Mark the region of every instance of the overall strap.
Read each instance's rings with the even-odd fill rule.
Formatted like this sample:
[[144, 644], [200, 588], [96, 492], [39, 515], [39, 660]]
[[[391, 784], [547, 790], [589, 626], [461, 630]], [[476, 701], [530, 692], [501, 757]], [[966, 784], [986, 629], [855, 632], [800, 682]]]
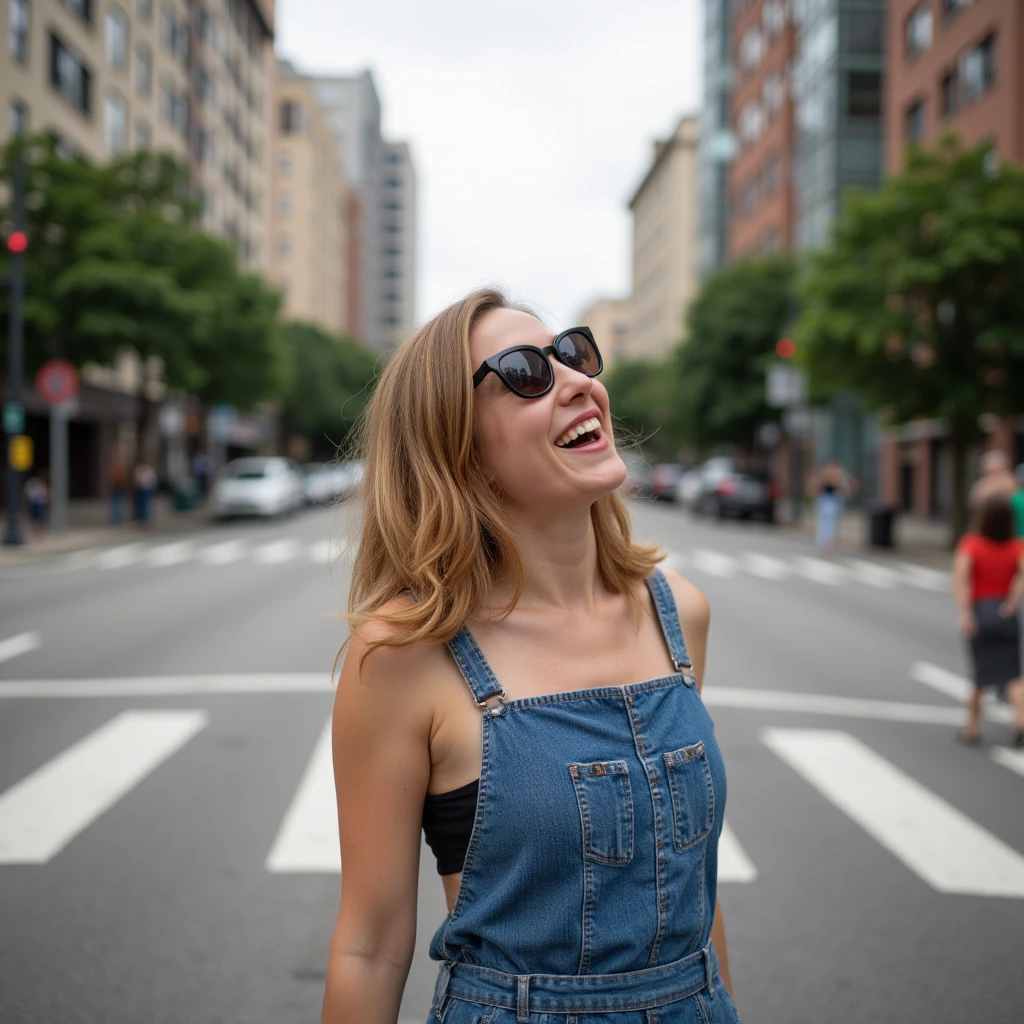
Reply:
[[[483, 709], [491, 717], [496, 717], [502, 713], [505, 693], [468, 628], [464, 624], [455, 636], [447, 642], [447, 646], [472, 693], [476, 704]], [[497, 704], [488, 705], [487, 701], [492, 698], [497, 698]]]
[[692, 663], [688, 654], [680, 625], [674, 597], [669, 584], [661, 569], [656, 567], [650, 576], [645, 580], [651, 592], [658, 618], [675, 667], [678, 672], [692, 668]]

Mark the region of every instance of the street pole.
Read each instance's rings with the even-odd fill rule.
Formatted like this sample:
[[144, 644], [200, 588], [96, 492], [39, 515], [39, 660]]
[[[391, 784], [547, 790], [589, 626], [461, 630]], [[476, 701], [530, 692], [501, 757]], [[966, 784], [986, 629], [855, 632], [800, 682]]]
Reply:
[[50, 489], [51, 531], [54, 536], [61, 536], [66, 532], [68, 507], [68, 421], [73, 400], [51, 406], [50, 415]]
[[[21, 392], [23, 333], [22, 303], [24, 286], [24, 251], [11, 250], [8, 355], [8, 400], [14, 405], [20, 404]], [[8, 445], [6, 476], [6, 525], [3, 541], [4, 546], [17, 546], [23, 543], [20, 517], [21, 481], [21, 472], [12, 465], [10, 454], [10, 441], [13, 433], [8, 432], [6, 438]], [[19, 152], [15, 158], [13, 194], [13, 231], [24, 231], [25, 162], [23, 153]]]

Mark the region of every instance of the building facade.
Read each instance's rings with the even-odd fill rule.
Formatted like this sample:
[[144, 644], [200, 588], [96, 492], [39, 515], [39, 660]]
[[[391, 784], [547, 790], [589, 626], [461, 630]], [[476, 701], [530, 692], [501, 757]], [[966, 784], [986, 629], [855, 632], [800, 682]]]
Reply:
[[944, 133], [953, 131], [968, 145], [991, 140], [1000, 159], [1024, 165], [1024, 78], [1019, 71], [1024, 49], [1024, 4], [1002, 0], [890, 0], [887, 25], [886, 168], [893, 173], [901, 168], [907, 143], [933, 144]]
[[416, 274], [416, 176], [408, 144], [403, 142], [385, 142], [385, 172], [383, 177], [381, 201], [381, 228], [383, 236], [381, 251], [382, 294], [381, 299], [381, 322], [382, 334], [389, 337], [388, 347], [395, 347], [411, 332], [415, 324]]
[[282, 291], [285, 317], [313, 323], [334, 334], [354, 336], [357, 332], [349, 305], [349, 248], [351, 193], [333, 135], [317, 102], [313, 83], [283, 61], [278, 64], [273, 141], [270, 278]]
[[631, 356], [653, 358], [661, 356], [685, 336], [684, 312], [698, 287], [698, 181], [697, 148], [699, 133], [697, 118], [690, 116], [681, 118], [670, 138], [655, 142], [652, 163], [629, 203], [633, 224], [632, 255], [632, 286], [629, 332], [629, 351]]
[[609, 369], [622, 359], [630, 357], [631, 353], [629, 339], [630, 303], [628, 299], [602, 297], [595, 300], [579, 314], [573, 326], [587, 326], [591, 328], [601, 353], [605, 369]]

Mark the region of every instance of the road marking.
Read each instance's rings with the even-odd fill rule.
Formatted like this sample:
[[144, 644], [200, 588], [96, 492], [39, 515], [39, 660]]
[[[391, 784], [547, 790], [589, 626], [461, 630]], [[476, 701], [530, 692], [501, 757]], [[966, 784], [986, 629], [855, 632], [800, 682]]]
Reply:
[[143, 545], [139, 542], [133, 542], [98, 552], [93, 561], [94, 566], [103, 570], [110, 570], [122, 568], [132, 564], [137, 561], [143, 549]]
[[718, 881], [729, 883], [751, 883], [758, 877], [756, 868], [740, 844], [735, 834], [727, 822], [724, 821], [718, 848]]
[[736, 560], [730, 556], [710, 549], [695, 549], [690, 554], [689, 560], [695, 569], [713, 576], [725, 578], [734, 576], [736, 569]]
[[155, 567], [166, 567], [183, 562], [192, 556], [195, 546], [192, 540], [182, 540], [156, 546], [147, 550], [144, 555], [144, 561], [149, 565]]
[[328, 720], [322, 731], [266, 861], [267, 870], [276, 873], [338, 873], [341, 868], [340, 850], [331, 743], [331, 721]]
[[0, 795], [0, 864], [44, 864], [61, 851], [66, 845], [204, 727], [208, 719], [203, 711], [125, 711], [70, 747]]
[[772, 581], [779, 581], [788, 578], [792, 571], [788, 565], [780, 559], [771, 556], [753, 552], [749, 552], [742, 555], [741, 564], [744, 569], [753, 575]]
[[312, 673], [199, 675], [192, 676], [139, 677], [48, 680], [28, 680], [0, 682], [0, 699], [43, 698], [89, 698], [206, 695], [310, 694], [333, 693], [334, 685], [329, 672]]
[[915, 874], [941, 893], [1024, 898], [1024, 856], [846, 732], [767, 728], [761, 738], [771, 750]]
[[[961, 703], [965, 703], [974, 687], [972, 681], [931, 663], [916, 662], [911, 665], [910, 674], [911, 678]], [[1012, 710], [999, 702], [991, 691], [982, 693], [982, 706], [986, 717], [999, 722], [1011, 722], [1013, 717]]]
[[661, 564], [662, 568], [681, 574], [685, 572], [687, 561], [685, 557], [680, 553], [676, 552], [668, 552], [665, 559]]
[[914, 587], [935, 592], [948, 592], [951, 588], [951, 578], [950, 573], [906, 563], [896, 563], [905, 582]]
[[40, 632], [31, 631], [15, 635], [0, 641], [0, 663], [10, 660], [23, 654], [28, 653], [40, 647], [42, 642]]
[[838, 585], [847, 578], [847, 574], [842, 566], [822, 559], [804, 555], [797, 558], [796, 562], [797, 572], [804, 577], [815, 582], [833, 586]]
[[1000, 764], [1024, 777], [1024, 750], [1017, 750], [1001, 747], [992, 748], [990, 755], [993, 761]]
[[261, 545], [254, 550], [254, 558], [258, 563], [268, 565], [286, 563], [299, 555], [301, 546], [299, 541], [295, 538], [284, 538]]
[[198, 560], [205, 565], [212, 566], [218, 566], [239, 560], [246, 552], [245, 542], [240, 539], [231, 539], [202, 548], [198, 555]]
[[858, 559], [846, 559], [846, 566], [855, 581], [882, 589], [895, 589], [900, 579], [899, 574], [890, 568], [868, 560]]

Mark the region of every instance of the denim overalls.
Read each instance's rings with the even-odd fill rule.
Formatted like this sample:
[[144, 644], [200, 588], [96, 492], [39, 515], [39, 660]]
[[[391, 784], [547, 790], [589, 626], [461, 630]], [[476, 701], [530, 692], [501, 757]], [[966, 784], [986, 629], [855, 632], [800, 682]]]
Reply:
[[482, 764], [475, 818], [456, 903], [431, 942], [430, 956], [441, 962], [430, 1018], [452, 1024], [706, 1024], [740, 1020], [721, 979], [710, 937], [717, 886], [717, 849], [726, 798], [724, 766], [710, 717], [697, 693], [671, 590], [659, 569], [647, 581], [677, 673], [641, 682], [504, 701], [504, 692], [466, 626], [447, 644], [482, 711]]

